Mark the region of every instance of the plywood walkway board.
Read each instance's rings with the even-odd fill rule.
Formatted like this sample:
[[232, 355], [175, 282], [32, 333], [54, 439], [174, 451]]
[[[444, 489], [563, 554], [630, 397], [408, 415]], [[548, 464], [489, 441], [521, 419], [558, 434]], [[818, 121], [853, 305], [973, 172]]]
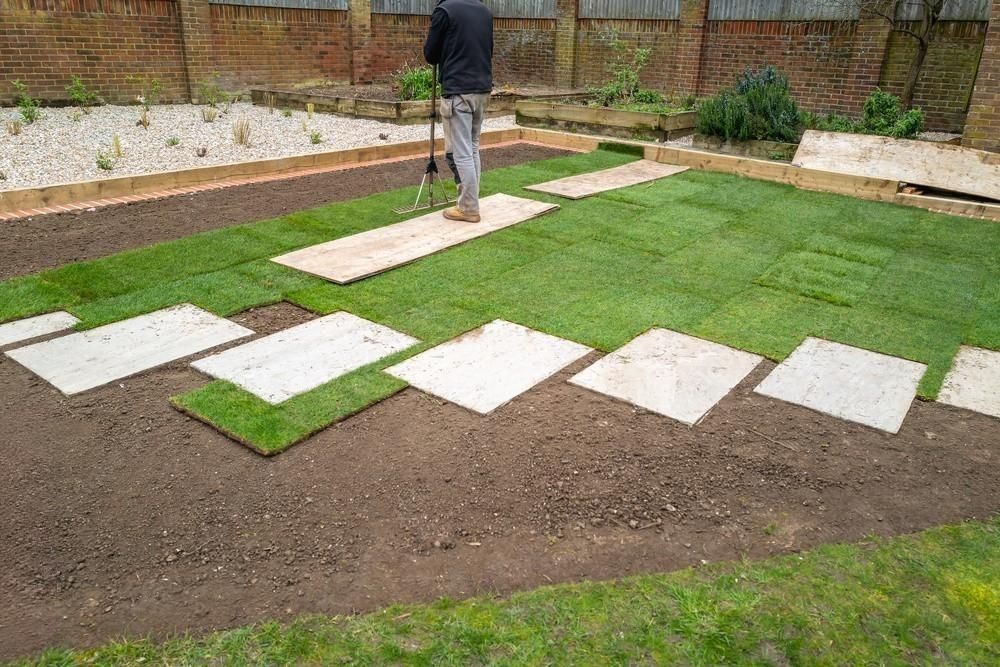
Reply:
[[553, 375], [566, 366], [591, 352], [588, 347], [502, 320], [496, 320], [389, 368], [386, 372], [407, 382], [419, 389], [481, 414], [488, 414]]
[[816, 338], [807, 338], [755, 389], [757, 393], [807, 407], [823, 413], [892, 433], [897, 433], [915, 397], [918, 385], [926, 370], [923, 364]]
[[666, 164], [649, 160], [638, 160], [606, 170], [582, 174], [524, 188], [575, 200], [614, 190], [657, 180], [687, 171], [688, 167]]
[[71, 314], [61, 311], [46, 314], [7, 323], [0, 325], [0, 348], [34, 338], [67, 330], [80, 321]]
[[416, 344], [416, 339], [346, 312], [338, 312], [193, 362], [192, 367], [214, 377], [230, 381], [273, 405], [317, 387], [352, 371]]
[[482, 222], [476, 223], [449, 221], [438, 211], [406, 221], [317, 245], [274, 258], [274, 262], [341, 284], [345, 284], [378, 274], [498, 230], [532, 219], [559, 208], [557, 205], [501, 194], [496, 194], [480, 200]]
[[946, 377], [938, 397], [939, 402], [1000, 418], [1000, 352], [963, 346], [956, 357], [953, 365]]
[[814, 169], [893, 180], [992, 199], [1000, 201], [1000, 154], [940, 143], [855, 134], [811, 131], [805, 132], [792, 165]]
[[130, 319], [7, 352], [8, 356], [49, 382], [65, 394], [76, 394], [237, 339], [252, 335], [252, 331], [187, 303]]
[[633, 404], [692, 426], [696, 424], [762, 361], [762, 357], [665, 329], [652, 329], [573, 377], [571, 383]]

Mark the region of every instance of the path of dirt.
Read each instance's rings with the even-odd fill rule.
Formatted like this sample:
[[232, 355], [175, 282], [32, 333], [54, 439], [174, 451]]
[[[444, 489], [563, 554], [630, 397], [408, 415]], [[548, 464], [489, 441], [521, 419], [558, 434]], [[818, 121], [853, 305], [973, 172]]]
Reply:
[[[62, 265], [66, 263], [99, 257], [212, 229], [272, 218], [292, 212], [418, 184], [426, 163], [425, 158], [370, 166], [272, 182], [235, 187], [195, 194], [98, 209], [94, 211], [51, 215], [0, 224], [0, 280]], [[484, 169], [498, 168], [568, 154], [560, 150], [526, 143], [483, 150]]]
[[[88, 646], [125, 634], [199, 632], [307, 612], [338, 613], [369, 610], [387, 603], [497, 593], [554, 582], [605, 578], [747, 556], [756, 558], [874, 534], [891, 535], [995, 513], [1000, 507], [1000, 421], [936, 404], [916, 402], [899, 435], [893, 436], [756, 395], [750, 391], [774, 365], [766, 362], [694, 429], [567, 384], [568, 376], [596, 358], [592, 356], [484, 418], [410, 388], [273, 459], [264, 459], [170, 408], [166, 398], [206, 382], [182, 362], [68, 399], [8, 359], [0, 357], [0, 419], [6, 459], [0, 470], [0, 561], [0, 658], [26, 655], [51, 644]], [[263, 334], [303, 321], [311, 315], [284, 303], [234, 318]]]

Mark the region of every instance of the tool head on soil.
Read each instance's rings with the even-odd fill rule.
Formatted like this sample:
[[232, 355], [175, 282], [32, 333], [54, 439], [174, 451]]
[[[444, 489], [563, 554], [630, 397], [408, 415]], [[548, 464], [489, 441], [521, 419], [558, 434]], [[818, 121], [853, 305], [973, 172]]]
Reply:
[[[433, 68], [433, 79], [431, 103], [429, 157], [416, 199], [413, 205], [396, 208], [392, 210], [398, 214], [406, 214], [422, 210], [426, 210], [453, 203], [453, 199], [448, 195], [443, 181], [440, 182], [440, 196], [436, 196], [435, 189], [435, 182], [440, 180], [435, 155], [436, 128], [437, 118], [437, 93], [438, 69], [436, 64]], [[426, 190], [426, 199], [424, 195]]]

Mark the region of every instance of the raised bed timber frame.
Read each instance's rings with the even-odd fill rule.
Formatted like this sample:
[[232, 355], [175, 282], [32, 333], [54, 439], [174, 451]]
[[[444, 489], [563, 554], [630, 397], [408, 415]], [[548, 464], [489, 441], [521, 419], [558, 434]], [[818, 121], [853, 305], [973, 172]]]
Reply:
[[[36, 209], [72, 203], [167, 191], [171, 189], [238, 179], [285, 174], [314, 169], [360, 166], [367, 163], [423, 157], [426, 153], [426, 142], [416, 141], [248, 162], [6, 191], [0, 191], [0, 213]], [[754, 179], [785, 183], [801, 189], [836, 193], [871, 200], [889, 202], [951, 214], [1000, 221], [1000, 204], [980, 203], [964, 200], [901, 193], [898, 181], [835, 173], [799, 167], [790, 164], [637, 142], [619, 142], [642, 147], [645, 159], [710, 171], [736, 174]], [[529, 128], [514, 128], [483, 133], [480, 144], [485, 147], [520, 141], [585, 152], [597, 149], [602, 140], [597, 137]], [[436, 148], [443, 151], [443, 142], [439, 140]]]
[[535, 100], [517, 101], [515, 107], [517, 123], [522, 126], [545, 129], [557, 129], [625, 139], [657, 141], [670, 140], [694, 133], [697, 111], [685, 111], [667, 114], [627, 111], [598, 107], [592, 107]]

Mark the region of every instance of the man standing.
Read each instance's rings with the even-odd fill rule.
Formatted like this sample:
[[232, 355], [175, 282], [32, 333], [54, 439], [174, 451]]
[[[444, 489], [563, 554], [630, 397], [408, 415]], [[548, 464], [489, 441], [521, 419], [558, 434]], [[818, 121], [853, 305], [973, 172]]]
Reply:
[[493, 18], [491, 11], [479, 0], [440, 0], [432, 15], [430, 31], [424, 46], [424, 55], [428, 63], [439, 66], [442, 95], [440, 110], [445, 130], [447, 150], [453, 153], [459, 185], [458, 206], [445, 211], [444, 216], [449, 219], [470, 222], [479, 222], [479, 186], [481, 170], [479, 143], [482, 126], [492, 88]]

